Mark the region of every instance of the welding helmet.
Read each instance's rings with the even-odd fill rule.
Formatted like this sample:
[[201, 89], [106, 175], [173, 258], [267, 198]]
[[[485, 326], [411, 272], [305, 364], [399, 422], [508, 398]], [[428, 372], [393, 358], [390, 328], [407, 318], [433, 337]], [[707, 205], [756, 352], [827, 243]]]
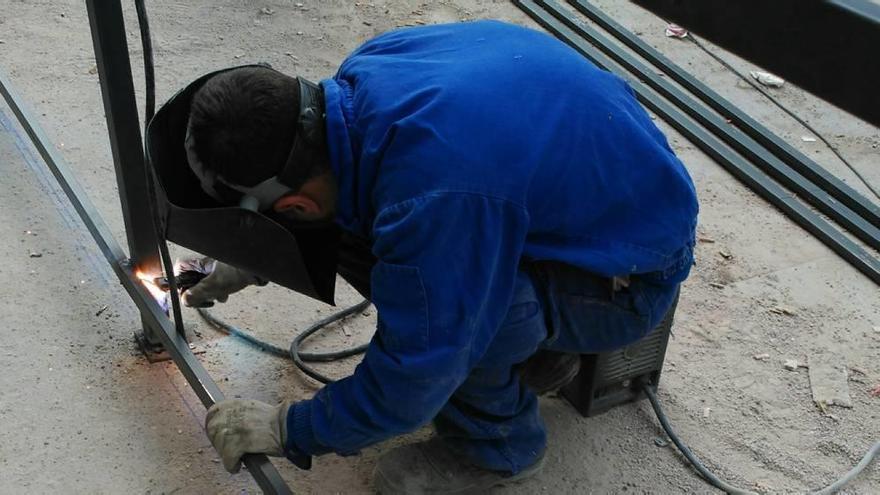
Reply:
[[286, 163], [277, 175], [253, 186], [235, 184], [204, 166], [194, 152], [189, 129], [190, 106], [194, 95], [210, 78], [218, 74], [243, 67], [266, 67], [262, 66], [241, 66], [216, 71], [200, 77], [179, 92], [160, 108], [148, 126], [145, 137], [146, 160], [159, 217], [159, 235], [170, 241], [239, 268], [313, 298], [332, 304], [334, 298], [339, 230], [332, 222], [297, 222], [273, 211], [272, 206], [276, 200], [294, 189], [288, 186], [294, 167], [305, 160], [326, 159], [324, 139], [323, 94], [318, 86], [301, 78], [297, 79], [300, 92], [300, 108], [290, 110], [298, 113], [296, 135]]

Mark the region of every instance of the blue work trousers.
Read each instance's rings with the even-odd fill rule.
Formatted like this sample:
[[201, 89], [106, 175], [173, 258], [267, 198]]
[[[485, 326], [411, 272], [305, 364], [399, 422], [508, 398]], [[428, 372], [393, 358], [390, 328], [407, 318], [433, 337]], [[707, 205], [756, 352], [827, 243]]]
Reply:
[[[531, 465], [543, 455], [546, 443], [545, 427], [539, 413], [536, 395], [519, 381], [518, 366], [540, 349], [582, 354], [605, 352], [632, 344], [645, 336], [659, 324], [671, 306], [678, 290], [678, 284], [664, 283], [660, 274], [637, 275], [630, 278], [628, 286], [614, 290], [610, 279], [590, 274], [561, 263], [546, 262], [524, 265], [518, 275], [514, 294], [505, 320], [485, 353], [465, 381], [456, 391], [434, 420], [437, 431], [450, 447], [476, 464], [487, 469], [516, 473]], [[344, 234], [339, 247], [339, 274], [366, 297], [370, 297], [369, 273], [375, 261], [365, 240]]]
[[581, 354], [603, 352], [627, 346], [641, 339], [657, 326], [671, 306], [678, 289], [678, 284], [665, 284], [652, 275], [631, 277], [629, 286], [614, 290], [609, 279], [592, 275], [558, 264], [549, 264], [542, 267], [519, 272], [515, 293], [505, 320], [484, 356], [434, 420], [439, 434], [452, 449], [483, 468], [515, 473], [530, 466], [543, 455], [546, 443], [545, 427], [539, 413], [536, 394], [521, 383], [517, 367], [539, 349]]

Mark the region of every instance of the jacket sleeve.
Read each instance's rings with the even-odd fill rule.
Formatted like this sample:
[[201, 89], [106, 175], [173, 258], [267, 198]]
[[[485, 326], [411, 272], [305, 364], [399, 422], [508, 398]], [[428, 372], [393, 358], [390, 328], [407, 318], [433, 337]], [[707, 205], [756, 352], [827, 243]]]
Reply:
[[346, 455], [391, 437], [413, 431], [433, 419], [483, 355], [506, 314], [512, 296], [515, 278], [527, 231], [528, 217], [524, 207], [505, 200], [469, 193], [444, 193], [420, 197], [390, 206], [379, 213], [373, 226], [374, 252], [379, 259], [371, 274], [373, 302], [378, 310], [378, 327], [364, 358], [352, 375], [322, 388], [312, 399], [294, 404], [287, 419], [288, 449], [299, 454], [314, 455], [330, 452]]

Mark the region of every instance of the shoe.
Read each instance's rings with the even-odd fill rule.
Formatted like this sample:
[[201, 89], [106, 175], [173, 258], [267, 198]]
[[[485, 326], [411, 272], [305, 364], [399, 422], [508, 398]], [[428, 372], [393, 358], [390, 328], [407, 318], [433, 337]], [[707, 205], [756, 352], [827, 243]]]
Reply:
[[556, 391], [568, 384], [580, 372], [580, 355], [546, 350], [539, 350], [524, 363], [520, 369], [520, 380], [539, 395]]
[[380, 495], [457, 495], [478, 494], [482, 495], [489, 488], [519, 481], [538, 474], [543, 467], [543, 456], [531, 466], [514, 475], [508, 473], [484, 469], [469, 463], [451, 451], [440, 438], [436, 437], [430, 440], [396, 448], [381, 456], [377, 464], [374, 475], [374, 487]]

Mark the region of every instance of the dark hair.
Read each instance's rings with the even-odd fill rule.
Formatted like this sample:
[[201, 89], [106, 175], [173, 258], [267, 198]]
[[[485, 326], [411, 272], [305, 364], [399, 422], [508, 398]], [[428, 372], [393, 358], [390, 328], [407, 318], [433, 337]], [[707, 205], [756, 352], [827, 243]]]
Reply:
[[[229, 181], [246, 186], [253, 186], [279, 173], [286, 163], [294, 141], [299, 111], [299, 87], [296, 79], [269, 68], [261, 67], [244, 67], [223, 72], [211, 78], [194, 94], [190, 111], [190, 131], [196, 154], [206, 168], [215, 171]], [[315, 170], [304, 169], [296, 187], [317, 174]]]

